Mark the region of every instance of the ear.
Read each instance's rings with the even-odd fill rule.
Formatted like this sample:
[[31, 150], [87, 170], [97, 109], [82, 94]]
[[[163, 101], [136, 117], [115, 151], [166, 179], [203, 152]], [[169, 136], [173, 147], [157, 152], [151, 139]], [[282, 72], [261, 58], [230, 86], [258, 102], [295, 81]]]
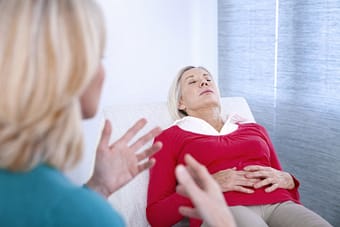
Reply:
[[183, 104], [179, 104], [181, 105], [178, 105], [178, 109], [181, 110], [185, 110], [185, 106]]
[[181, 110], [185, 110], [185, 105], [183, 104], [182, 97], [179, 101], [178, 105], [178, 109]]

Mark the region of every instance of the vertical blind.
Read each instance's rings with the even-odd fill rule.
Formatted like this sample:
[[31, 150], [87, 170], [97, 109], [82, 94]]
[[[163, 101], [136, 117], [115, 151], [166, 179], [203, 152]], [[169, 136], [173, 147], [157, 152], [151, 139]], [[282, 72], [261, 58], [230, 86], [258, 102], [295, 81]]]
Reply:
[[245, 0], [241, 1], [233, 0], [218, 0], [218, 6], [219, 84], [222, 96], [244, 96], [248, 101], [257, 121], [266, 127], [274, 143], [284, 169], [297, 177], [301, 181], [300, 191], [302, 203], [322, 216], [335, 226], [340, 226], [340, 110], [340, 0], [309, 0], [305, 1], [287, 0], [268, 1], [264, 0]]

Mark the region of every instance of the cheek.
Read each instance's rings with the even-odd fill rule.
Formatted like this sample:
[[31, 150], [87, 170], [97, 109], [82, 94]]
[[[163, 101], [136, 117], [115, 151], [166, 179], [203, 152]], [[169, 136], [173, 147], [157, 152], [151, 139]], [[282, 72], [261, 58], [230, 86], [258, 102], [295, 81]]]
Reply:
[[99, 102], [105, 77], [104, 69], [101, 66], [100, 68], [97, 72], [97, 73], [81, 97], [80, 102], [81, 104], [82, 114], [85, 119], [93, 117], [96, 114]]
[[98, 78], [96, 78], [98, 89], [100, 90], [99, 92], [101, 91], [105, 78], [105, 74], [104, 67], [101, 65], [98, 70], [96, 77]]
[[186, 87], [186, 88], [182, 90], [182, 93], [185, 98], [185, 99], [190, 100], [194, 98], [196, 96], [197, 96], [200, 91], [198, 91], [200, 90], [194, 87]]
[[186, 108], [190, 108], [190, 107], [195, 105], [196, 100], [194, 91], [192, 90], [183, 90], [183, 92], [180, 100], [182, 101], [180, 103], [184, 105]]
[[105, 75], [104, 71], [102, 67], [101, 66], [95, 78], [95, 80], [93, 84], [94, 85], [92, 89], [92, 104], [94, 109], [96, 109], [99, 102], [100, 97], [102, 92], [103, 84], [105, 79]]

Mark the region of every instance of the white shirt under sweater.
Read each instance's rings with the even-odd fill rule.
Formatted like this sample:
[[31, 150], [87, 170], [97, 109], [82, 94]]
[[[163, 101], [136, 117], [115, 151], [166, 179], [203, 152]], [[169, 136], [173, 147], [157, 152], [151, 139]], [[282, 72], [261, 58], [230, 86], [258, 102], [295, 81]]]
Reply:
[[245, 123], [249, 122], [247, 119], [243, 118], [236, 114], [229, 114], [231, 115], [227, 116], [225, 122], [219, 133], [217, 130], [204, 120], [202, 119], [190, 116], [187, 116], [175, 121], [172, 125], [176, 125], [179, 127], [183, 130], [191, 132], [196, 133], [207, 135], [226, 135], [231, 133], [238, 129], [238, 125], [235, 123]]

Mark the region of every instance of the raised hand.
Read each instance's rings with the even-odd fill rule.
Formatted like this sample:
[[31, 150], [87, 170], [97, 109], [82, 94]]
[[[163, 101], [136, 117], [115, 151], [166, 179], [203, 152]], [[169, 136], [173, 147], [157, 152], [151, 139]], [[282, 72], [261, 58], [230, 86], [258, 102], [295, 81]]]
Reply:
[[146, 119], [140, 119], [119, 139], [109, 146], [109, 142], [112, 130], [111, 124], [109, 120], [106, 120], [105, 123], [96, 153], [94, 172], [87, 184], [87, 186], [95, 190], [107, 198], [109, 196], [115, 191], [126, 184], [141, 172], [153, 166], [156, 160], [148, 158], [161, 148], [161, 142], [155, 143], [148, 148], [141, 152], [138, 150], [160, 133], [161, 129], [157, 127], [153, 129], [140, 138], [135, 142], [133, 144], [129, 145], [133, 137], [146, 125]]
[[271, 167], [268, 167], [256, 165], [245, 166], [244, 170], [248, 172], [246, 175], [247, 178], [252, 179], [259, 179], [259, 181], [258, 182], [254, 184], [254, 188], [259, 188], [267, 186], [265, 189], [266, 192], [271, 192], [279, 188], [290, 189], [294, 189], [295, 185], [293, 178], [289, 173], [275, 169]]
[[231, 213], [228, 207], [218, 184], [211, 176], [205, 167], [197, 162], [194, 158], [187, 154], [185, 157], [186, 167], [182, 165], [177, 166], [175, 171], [178, 182], [177, 192], [185, 196], [189, 197], [194, 205], [194, 208], [181, 206], [179, 211], [182, 215], [193, 218], [198, 218], [203, 219], [205, 225], [217, 227], [232, 227], [236, 226]]

